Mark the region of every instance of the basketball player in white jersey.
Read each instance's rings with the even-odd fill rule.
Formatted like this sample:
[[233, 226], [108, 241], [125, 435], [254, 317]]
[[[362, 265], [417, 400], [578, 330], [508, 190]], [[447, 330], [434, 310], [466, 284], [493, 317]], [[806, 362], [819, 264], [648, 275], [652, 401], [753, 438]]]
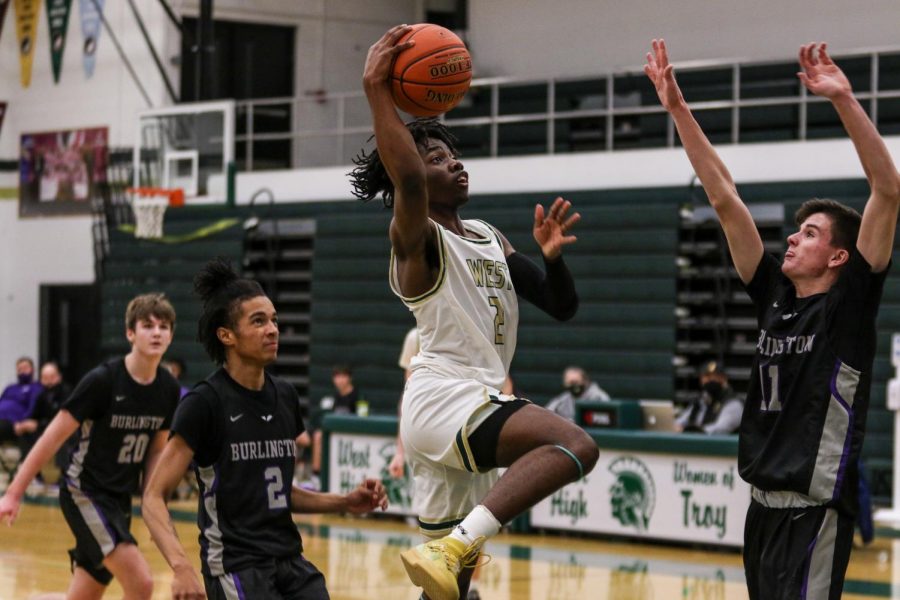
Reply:
[[[432, 600], [453, 600], [465, 595], [474, 562], [485, 539], [497, 533], [501, 526], [560, 488], [590, 472], [599, 456], [597, 446], [582, 429], [531, 402], [500, 394], [515, 349], [520, 295], [557, 319], [566, 321], [576, 313], [578, 301], [572, 278], [562, 259], [562, 248], [577, 239], [568, 233], [580, 216], [570, 213], [570, 203], [558, 197], [546, 213], [542, 205], [535, 206], [533, 235], [543, 254], [544, 270], [516, 251], [500, 232], [485, 222], [459, 219], [458, 209], [468, 201], [469, 178], [457, 155], [451, 133], [436, 120], [420, 120], [404, 125], [392, 101], [389, 76], [393, 56], [413, 44], [397, 42], [411, 28], [398, 25], [387, 32], [369, 51], [363, 79], [374, 122], [377, 150], [359, 155], [352, 176], [355, 196], [368, 201], [381, 194], [386, 206], [394, 208], [389, 234], [392, 246], [390, 281], [393, 290], [416, 316], [420, 345], [404, 395], [400, 431], [414, 481], [414, 500], [422, 532], [434, 539], [400, 555], [412, 581]], [[507, 468], [498, 478], [497, 467]]]

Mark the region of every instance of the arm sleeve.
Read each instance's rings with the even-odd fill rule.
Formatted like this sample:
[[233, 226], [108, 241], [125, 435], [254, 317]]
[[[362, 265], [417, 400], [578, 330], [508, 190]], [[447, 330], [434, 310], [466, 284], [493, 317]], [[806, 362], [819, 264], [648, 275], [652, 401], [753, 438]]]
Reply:
[[80, 381], [71, 395], [60, 407], [66, 410], [80, 423], [88, 419], [94, 419], [104, 414], [107, 410], [111, 402], [112, 386], [110, 369], [103, 364], [91, 371]]
[[557, 320], [564, 321], [571, 319], [577, 312], [579, 301], [572, 276], [562, 257], [552, 261], [544, 260], [546, 274], [526, 256], [517, 251], [506, 257], [514, 287], [518, 295], [524, 298]]

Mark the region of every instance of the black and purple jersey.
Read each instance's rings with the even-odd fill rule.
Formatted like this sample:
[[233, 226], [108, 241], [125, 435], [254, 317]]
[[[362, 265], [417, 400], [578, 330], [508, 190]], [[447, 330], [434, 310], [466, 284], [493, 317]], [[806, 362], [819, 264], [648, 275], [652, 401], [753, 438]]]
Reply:
[[85, 375], [61, 408], [69, 412], [81, 425], [65, 474], [68, 485], [84, 491], [130, 495], [137, 491], [148, 450], [156, 433], [169, 428], [179, 397], [179, 384], [165, 368], [158, 367], [154, 381], [146, 386], [133, 380], [127, 371], [124, 359], [120, 358], [102, 364]]
[[825, 505], [852, 515], [857, 510], [858, 460], [863, 441], [876, 343], [875, 321], [887, 272], [875, 273], [856, 249], [828, 292], [797, 299], [794, 286], [782, 272], [778, 259], [765, 254], [746, 288], [756, 307], [760, 330], [740, 432], [739, 467], [741, 477], [753, 486], [753, 498], [767, 507], [784, 508]]
[[290, 384], [266, 373], [264, 389], [256, 391], [241, 387], [221, 367], [186, 395], [177, 409], [171, 433], [181, 436], [192, 449], [200, 492], [198, 519], [203, 573], [214, 577], [253, 566], [275, 558], [299, 555], [302, 549], [300, 535], [291, 517], [290, 500], [296, 452], [295, 439], [304, 431], [299, 396]]

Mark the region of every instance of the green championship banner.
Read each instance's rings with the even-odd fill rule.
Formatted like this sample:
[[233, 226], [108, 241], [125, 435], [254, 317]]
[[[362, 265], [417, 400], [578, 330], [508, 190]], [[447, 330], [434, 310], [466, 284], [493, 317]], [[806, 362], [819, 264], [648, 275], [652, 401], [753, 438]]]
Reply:
[[15, 14], [20, 64], [20, 81], [23, 87], [29, 87], [31, 78], [34, 51], [40, 6], [40, 0], [15, 0]]
[[64, 50], [69, 19], [71, 3], [72, 0], [46, 0], [46, 6], [51, 45], [51, 59], [54, 81], [58, 84], [62, 65], [62, 59]]
[[738, 477], [736, 457], [666, 454], [619, 450], [606, 450], [601, 448], [600, 460], [588, 476], [563, 488], [535, 506], [531, 512], [531, 525], [538, 528], [557, 529], [740, 547], [743, 543], [743, 526], [750, 499], [750, 486]]

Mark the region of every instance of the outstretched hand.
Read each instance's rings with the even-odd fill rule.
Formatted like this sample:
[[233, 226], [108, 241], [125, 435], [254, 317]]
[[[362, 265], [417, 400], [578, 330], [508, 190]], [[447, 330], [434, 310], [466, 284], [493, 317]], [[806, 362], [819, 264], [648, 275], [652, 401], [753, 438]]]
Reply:
[[359, 514], [370, 512], [380, 507], [384, 512], [388, 505], [388, 500], [386, 495], [386, 491], [381, 481], [374, 479], [365, 479], [361, 484], [346, 496], [347, 505], [347, 509], [350, 513]]
[[816, 95], [831, 99], [843, 95], [852, 94], [852, 87], [848, 79], [841, 69], [833, 62], [827, 52], [827, 43], [812, 43], [801, 46], [799, 53], [799, 63], [803, 71], [797, 73], [798, 78], [802, 81], [809, 91]]
[[666, 44], [663, 39], [653, 39], [652, 44], [653, 52], [646, 55], [647, 63], [644, 67], [644, 72], [653, 83], [661, 103], [668, 112], [684, 104], [683, 96], [674, 76], [674, 67], [669, 62]]
[[397, 54], [415, 45], [415, 40], [408, 40], [402, 43], [397, 42], [413, 28], [407, 25], [397, 25], [390, 29], [376, 42], [369, 49], [364, 69], [363, 80], [364, 84], [371, 85], [382, 83], [386, 84], [390, 77], [392, 64]]
[[566, 215], [571, 207], [571, 202], [557, 196], [546, 215], [543, 207], [540, 203], [535, 206], [533, 234], [535, 240], [540, 247], [544, 257], [549, 260], [554, 260], [561, 255], [563, 246], [574, 243], [577, 239], [574, 235], [566, 235], [580, 219], [580, 214], [576, 212], [566, 219]]

